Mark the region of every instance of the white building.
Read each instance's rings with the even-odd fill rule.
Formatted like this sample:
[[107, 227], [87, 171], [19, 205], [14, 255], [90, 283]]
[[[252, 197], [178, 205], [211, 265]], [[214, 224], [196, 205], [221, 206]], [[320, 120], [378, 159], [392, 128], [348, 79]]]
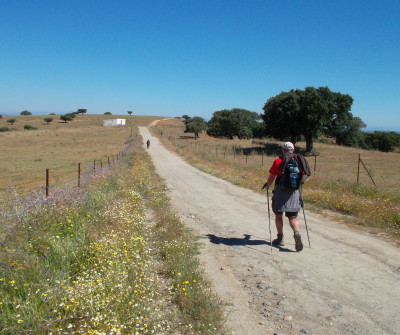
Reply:
[[107, 120], [103, 120], [103, 126], [112, 126], [125, 125], [126, 119], [111, 119]]

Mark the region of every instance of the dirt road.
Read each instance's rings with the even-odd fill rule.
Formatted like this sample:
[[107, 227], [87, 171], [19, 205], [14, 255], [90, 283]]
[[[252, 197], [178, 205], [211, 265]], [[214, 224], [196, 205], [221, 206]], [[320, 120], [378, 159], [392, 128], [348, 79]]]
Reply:
[[[171, 191], [172, 204], [187, 226], [191, 228], [203, 244], [200, 258], [207, 274], [215, 289], [227, 304], [226, 311], [228, 325], [236, 335], [299, 334], [400, 334], [400, 250], [396, 246], [363, 232], [351, 229], [320, 216], [306, 211], [306, 217], [310, 235], [311, 245], [309, 249], [302, 212], [300, 218], [304, 247], [301, 253], [295, 252], [292, 233], [287, 221], [283, 227], [287, 245], [271, 250], [268, 224], [267, 197], [237, 186], [197, 170], [163, 147], [157, 138], [151, 136], [147, 128], [141, 126], [140, 131], [144, 141], [150, 139], [151, 145], [148, 151], [159, 175], [165, 179]], [[271, 218], [272, 238], [276, 236], [273, 213]]]

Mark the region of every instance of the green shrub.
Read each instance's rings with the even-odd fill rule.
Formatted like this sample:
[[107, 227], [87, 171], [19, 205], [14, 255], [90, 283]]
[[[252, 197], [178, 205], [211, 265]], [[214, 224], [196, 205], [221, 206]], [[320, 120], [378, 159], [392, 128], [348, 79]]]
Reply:
[[47, 117], [43, 119], [45, 120], [44, 121], [48, 124], [53, 121], [53, 118], [51, 117]]
[[7, 127], [0, 127], [0, 132], [4, 132], [9, 131], [9, 128]]
[[66, 121], [71, 121], [72, 119], [71, 114], [63, 114], [65, 115], [61, 115], [60, 118], [62, 120], [66, 123], [68, 122]]
[[28, 124], [26, 125], [24, 125], [24, 129], [27, 130], [37, 130], [37, 128]]

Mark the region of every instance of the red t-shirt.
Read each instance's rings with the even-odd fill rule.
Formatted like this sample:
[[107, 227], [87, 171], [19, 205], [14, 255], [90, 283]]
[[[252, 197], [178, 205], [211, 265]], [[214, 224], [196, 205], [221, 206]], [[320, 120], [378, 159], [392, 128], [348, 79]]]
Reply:
[[[278, 157], [279, 158], [276, 158], [271, 167], [269, 171], [270, 174], [275, 175], [279, 178], [282, 174], [279, 169], [279, 167], [282, 161], [282, 158]], [[305, 171], [302, 171], [302, 175], [306, 174], [305, 173]]]
[[269, 171], [270, 174], [275, 175], [278, 177], [282, 176], [281, 175], [281, 173], [279, 169], [279, 165], [280, 165], [282, 161], [283, 160], [279, 157], [275, 159]]

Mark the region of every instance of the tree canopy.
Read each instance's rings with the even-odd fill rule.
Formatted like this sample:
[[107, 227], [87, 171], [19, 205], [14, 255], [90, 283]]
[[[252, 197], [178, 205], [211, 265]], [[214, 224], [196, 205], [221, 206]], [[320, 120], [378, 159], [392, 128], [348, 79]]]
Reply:
[[60, 115], [60, 119], [64, 121], [66, 123], [68, 122], [66, 121], [71, 121], [73, 118], [71, 113], [67, 113], [69, 114]]
[[200, 134], [203, 130], [207, 129], [207, 123], [203, 118], [196, 116], [192, 118], [186, 115], [181, 116], [184, 120], [184, 122], [186, 127], [184, 131], [186, 133], [194, 133], [196, 140], [199, 136], [199, 132]]
[[364, 147], [364, 135], [361, 129], [366, 127], [366, 124], [358, 117], [352, 117], [346, 120], [339, 121], [336, 123], [334, 128], [331, 128], [325, 132], [329, 136], [336, 138], [336, 144], [354, 147]]
[[52, 117], [47, 117], [43, 119], [45, 120], [43, 121], [45, 121], [47, 125], [54, 120], [53, 119]]
[[23, 116], [32, 115], [32, 113], [26, 110], [23, 111], [19, 113], [21, 114], [19, 115]]
[[214, 112], [212, 117], [208, 123], [207, 134], [214, 137], [227, 137], [231, 139], [236, 136], [240, 139], [249, 138], [253, 138], [262, 126], [260, 122], [261, 117], [258, 113], [249, 111], [245, 109], [235, 108], [230, 110], [226, 109]]
[[[313, 140], [325, 131], [332, 134], [339, 128], [348, 123], [353, 117], [350, 111], [353, 102], [353, 98], [349, 95], [330, 91], [329, 87], [307, 87], [303, 90], [298, 89], [287, 92], [282, 92], [276, 96], [268, 99], [263, 108], [264, 112], [262, 116], [265, 123], [265, 135], [272, 136], [277, 139], [284, 140], [289, 139], [295, 144], [302, 134], [306, 140], [306, 153], [313, 153]], [[360, 118], [361, 123], [358, 124], [362, 126], [362, 122]]]
[[82, 114], [82, 115], [86, 113], [87, 111], [87, 109], [78, 109], [76, 113], [78, 114]]

